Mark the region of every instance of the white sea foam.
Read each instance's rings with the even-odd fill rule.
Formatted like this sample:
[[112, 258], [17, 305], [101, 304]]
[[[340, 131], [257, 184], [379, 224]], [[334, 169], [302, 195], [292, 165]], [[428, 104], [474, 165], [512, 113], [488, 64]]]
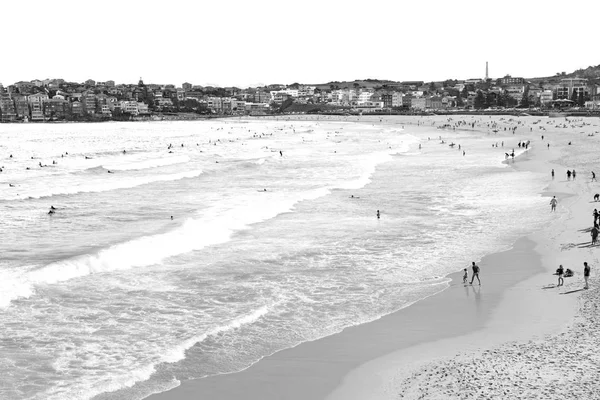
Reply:
[[[248, 228], [250, 224], [261, 222], [293, 209], [294, 205], [300, 201], [314, 199], [330, 193], [328, 188], [320, 188], [299, 193], [293, 197], [282, 193], [257, 193], [229, 204], [218, 204], [208, 209], [204, 217], [187, 219], [181, 227], [166, 233], [142, 237], [106, 248], [94, 254], [89, 254], [58, 261], [28, 272], [10, 280], [7, 290], [0, 295], [0, 305], [6, 306], [13, 300], [20, 297], [27, 297], [34, 293], [34, 286], [42, 284], [54, 284], [93, 274], [135, 268], [145, 267], [156, 264], [167, 258], [228, 241], [234, 232]], [[270, 196], [268, 203], [264, 196]]]
[[84, 179], [80, 177], [60, 182], [56, 180], [52, 182], [52, 185], [28, 185], [26, 182], [19, 186], [19, 194], [11, 192], [0, 194], [0, 199], [8, 200], [49, 197], [59, 195], [70, 195], [80, 193], [94, 193], [131, 188], [151, 183], [160, 182], [172, 181], [200, 176], [203, 172], [202, 170], [189, 171], [170, 174], [147, 175], [141, 177], [129, 176], [108, 180], [104, 177], [96, 179]]
[[141, 160], [101, 163], [102, 167], [109, 170], [121, 171], [136, 170], [148, 169], [165, 166], [185, 163], [189, 161], [190, 157], [186, 155], [179, 155], [181, 156], [176, 156], [156, 158]]
[[[99, 381], [70, 382], [70, 386], [66, 391], [59, 385], [43, 395], [46, 400], [60, 400], [66, 398], [90, 399], [100, 394], [114, 392], [133, 387], [136, 383], [146, 381], [156, 372], [156, 365], [162, 363], [174, 363], [185, 358], [185, 352], [195, 345], [211, 337], [234, 330], [257, 321], [269, 312], [269, 306], [265, 305], [249, 313], [233, 319], [223, 324], [210, 329], [206, 332], [191, 337], [165, 351], [163, 355], [158, 357], [151, 363], [127, 371], [116, 371]], [[63, 360], [58, 360], [53, 363], [55, 370], [68, 372], [68, 365], [72, 360], [69, 354], [63, 354]], [[168, 383], [168, 387], [162, 386], [160, 392], [179, 385], [179, 381], [173, 380]]]
[[185, 358], [185, 351], [192, 347], [197, 343], [204, 341], [208, 337], [213, 336], [232, 330], [237, 329], [243, 325], [251, 324], [256, 321], [269, 312], [269, 306], [263, 306], [249, 314], [237, 318], [224, 325], [216, 327], [205, 333], [193, 337], [181, 343], [164, 355], [162, 357], [162, 362], [174, 363]]

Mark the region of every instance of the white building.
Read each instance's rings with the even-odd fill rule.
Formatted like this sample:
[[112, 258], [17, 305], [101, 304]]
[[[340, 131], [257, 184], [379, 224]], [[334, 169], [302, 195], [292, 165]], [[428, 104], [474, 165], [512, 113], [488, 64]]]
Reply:
[[124, 113], [128, 113], [134, 115], [139, 115], [138, 102], [132, 101], [121, 101], [120, 100], [119, 105], [121, 109]]
[[551, 90], [545, 90], [540, 93], [540, 103], [543, 105], [545, 105], [549, 103], [553, 100], [553, 91]]

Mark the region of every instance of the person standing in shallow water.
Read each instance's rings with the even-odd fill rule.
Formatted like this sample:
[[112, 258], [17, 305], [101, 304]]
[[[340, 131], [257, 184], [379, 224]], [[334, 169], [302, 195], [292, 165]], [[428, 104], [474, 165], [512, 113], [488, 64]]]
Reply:
[[380, 219], [380, 212], [378, 209], [376, 213], [377, 219]]
[[472, 271], [473, 269], [472, 278], [469, 284], [473, 284], [474, 279], [477, 278], [480, 286], [481, 284], [479, 276], [479, 267], [473, 260], [472, 265]]
[[555, 196], [554, 195], [550, 202], [551, 207], [551, 211], [554, 212], [555, 212], [557, 203], [557, 200]]
[[551, 172], [552, 179], [554, 179], [555, 173], [553, 168]]

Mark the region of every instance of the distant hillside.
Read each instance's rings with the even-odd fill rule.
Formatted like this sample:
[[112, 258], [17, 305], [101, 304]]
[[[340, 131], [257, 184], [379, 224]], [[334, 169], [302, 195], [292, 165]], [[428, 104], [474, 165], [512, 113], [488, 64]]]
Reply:
[[358, 87], [363, 88], [376, 88], [383, 87], [386, 85], [391, 85], [398, 84], [398, 82], [389, 80], [365, 79], [364, 80], [344, 81], [335, 81], [322, 84], [312, 84], [321, 90], [325, 89], [329, 89], [333, 87], [335, 89], [350, 89]]
[[[312, 84], [309, 86], [314, 86], [321, 90], [338, 89], [342, 89], [365, 88], [369, 89], [376, 88], [386, 88], [386, 86], [395, 86], [401, 83], [399, 81], [372, 79], [361, 79], [363, 80], [345, 81], [335, 81], [318, 84]], [[527, 80], [533, 83], [545, 82], [546, 83], [558, 83], [562, 78], [576, 77], [587, 78], [591, 84], [592, 83], [600, 84], [600, 64], [596, 66], [590, 66], [584, 69], [579, 69], [570, 73], [562, 72], [557, 72], [557, 74], [552, 76], [542, 77], [527, 78]], [[440, 84], [446, 81], [436, 81], [436, 83]]]
[[561, 79], [566, 78], [571, 78], [575, 77], [586, 78], [592, 83], [600, 83], [600, 65], [595, 66], [590, 66], [584, 69], [579, 69], [574, 71], [570, 73], [561, 72], [557, 72], [556, 75], [547, 77], [539, 77], [528, 79], [529, 81], [534, 82], [544, 81], [549, 82], [557, 82]]

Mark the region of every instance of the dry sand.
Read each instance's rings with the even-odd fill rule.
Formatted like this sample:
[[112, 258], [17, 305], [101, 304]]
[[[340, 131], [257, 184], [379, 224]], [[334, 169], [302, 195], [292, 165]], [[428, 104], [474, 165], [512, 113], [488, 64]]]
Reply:
[[[461, 274], [453, 274], [451, 287], [441, 293], [371, 323], [346, 329], [339, 334], [282, 351], [266, 358], [242, 372], [183, 382], [181, 386], [170, 391], [152, 396], [149, 399], [384, 399], [454, 399], [471, 398], [494, 399], [527, 399], [600, 398], [600, 374], [596, 352], [600, 332], [596, 310], [599, 295], [595, 268], [600, 264], [590, 241], [591, 213], [595, 206], [592, 201], [594, 193], [600, 192], [600, 185], [590, 181], [592, 169], [600, 175], [600, 134], [587, 136], [600, 130], [600, 119], [554, 119], [531, 117], [476, 117], [454, 116], [455, 120], [479, 121], [474, 128], [492, 134], [494, 129], [518, 125], [515, 137], [536, 137], [529, 152], [519, 157], [513, 165], [517, 168], [547, 173], [549, 178], [543, 195], [560, 199], [555, 221], [543, 230], [516, 242], [512, 249], [485, 257], [480, 263], [483, 286], [463, 286]], [[542, 289], [557, 280], [551, 274], [559, 264], [575, 270], [576, 276], [565, 279], [565, 287]], [[584, 260], [592, 265], [591, 290], [583, 291], [582, 266]], [[405, 123], [442, 124], [448, 117], [417, 118], [405, 118]], [[576, 168], [577, 180], [566, 181], [565, 171]], [[554, 180], [549, 177], [552, 167], [556, 173]]]

